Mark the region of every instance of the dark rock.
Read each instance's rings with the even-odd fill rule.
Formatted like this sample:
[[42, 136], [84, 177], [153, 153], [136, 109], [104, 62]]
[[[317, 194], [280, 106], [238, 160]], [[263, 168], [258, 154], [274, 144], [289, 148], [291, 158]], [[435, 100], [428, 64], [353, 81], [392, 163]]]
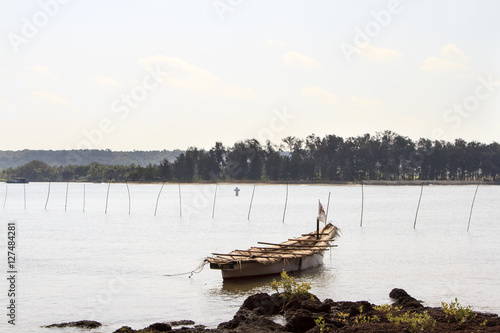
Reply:
[[310, 311], [314, 313], [326, 312], [330, 312], [333, 301], [327, 302], [321, 302], [316, 296], [312, 294], [306, 295], [295, 295], [293, 299], [286, 305], [286, 310], [293, 309], [305, 309]]
[[165, 323], [155, 323], [143, 329], [138, 330], [134, 330], [128, 326], [124, 326], [117, 330], [112, 333], [154, 333], [172, 331], [172, 327], [169, 324]]
[[232, 320], [219, 324], [217, 328], [218, 330], [223, 331], [228, 330], [232, 332], [284, 332], [285, 328], [281, 325], [276, 323], [269, 319], [261, 315], [255, 315], [252, 311], [245, 309], [240, 308], [233, 318]]
[[[126, 325], [113, 333], [154, 333], [170, 331], [181, 333], [254, 333], [295, 332], [318, 333], [322, 330], [314, 321], [320, 317], [324, 318], [320, 326], [331, 332], [354, 333], [394, 333], [409, 332], [409, 328], [389, 322], [379, 311], [374, 309], [374, 305], [366, 301], [350, 302], [335, 302], [328, 298], [322, 303], [316, 296], [306, 295], [296, 296], [291, 301], [287, 301], [284, 311], [285, 326], [281, 325], [268, 316], [283, 312], [283, 299], [277, 294], [259, 294], [248, 297], [231, 320], [221, 324], [215, 329], [208, 329], [201, 325], [197, 325], [193, 327], [183, 327], [173, 330], [169, 324], [182, 325], [194, 325], [193, 321], [178, 321], [170, 323], [157, 323], [140, 330], [134, 330]], [[394, 305], [405, 307], [404, 312], [415, 313], [427, 312], [435, 322], [434, 332], [479, 332], [496, 333], [500, 332], [500, 318], [496, 315], [477, 312], [475, 317], [462, 323], [449, 319], [441, 308], [423, 307], [420, 303], [402, 289], [393, 289], [389, 295], [395, 300]], [[50, 327], [72, 327], [72, 323], [50, 325]], [[363, 320], [377, 314], [381, 320]], [[348, 315], [339, 317], [340, 312]], [[363, 318], [362, 323], [357, 320]]]
[[423, 307], [423, 305], [417, 300], [408, 294], [405, 290], [397, 288], [395, 288], [390, 292], [389, 296], [394, 299], [395, 299], [395, 301], [393, 305], [398, 306], [400, 306], [406, 309], [424, 308]]
[[100, 327], [102, 324], [96, 321], [84, 320], [80, 320], [82, 321], [70, 322], [62, 323], [45, 326], [45, 328], [55, 328], [74, 327], [88, 329], [92, 329]]
[[114, 331], [113, 333], [135, 333], [136, 331], [131, 328], [127, 326], [124, 326], [120, 328], [119, 329]]
[[152, 324], [143, 330], [151, 330], [160, 332], [164, 332], [171, 331], [172, 329], [172, 327], [167, 323], [156, 323]]
[[365, 301], [352, 302], [348, 301], [343, 301], [341, 302], [336, 302], [333, 306], [336, 312], [341, 312], [349, 314], [349, 317], [354, 317], [360, 314], [361, 314], [361, 310], [364, 314], [373, 310], [373, 307], [369, 302]]
[[220, 331], [216, 329], [207, 329], [202, 325], [196, 325], [195, 327], [189, 328], [183, 327], [173, 330], [173, 332], [180, 333], [205, 333], [209, 332], [214, 333], [228, 333], [228, 331]]
[[251, 318], [252, 314], [252, 312], [251, 311], [246, 309], [240, 308], [230, 321], [226, 322], [220, 323], [217, 328], [220, 329], [233, 329], [237, 328], [240, 324], [244, 323]]
[[286, 326], [285, 326], [288, 331], [293, 332], [305, 332], [312, 328], [316, 326], [315, 320], [319, 316], [308, 310], [304, 309], [297, 308], [299, 309], [294, 309], [290, 310], [285, 313], [285, 318], [287, 322]]
[[257, 315], [264, 315], [266, 316], [278, 314], [282, 308], [282, 301], [278, 294], [274, 294], [271, 296], [266, 293], [259, 293], [248, 297], [244, 302], [240, 308], [240, 310], [248, 310], [252, 312]]
[[397, 288], [393, 288], [389, 294], [390, 297], [396, 300], [398, 300], [406, 298], [411, 297], [404, 289]]
[[194, 325], [195, 323], [194, 321], [190, 320], [180, 320], [178, 321], [172, 321], [167, 323], [171, 325], [172, 326], [177, 326], [190, 325]]
[[204, 325], [195, 325], [194, 328], [197, 329], [204, 329], [207, 327]]
[[335, 305], [335, 302], [331, 299], [328, 298], [324, 300], [323, 303], [326, 304], [331, 307], [331, 306]]

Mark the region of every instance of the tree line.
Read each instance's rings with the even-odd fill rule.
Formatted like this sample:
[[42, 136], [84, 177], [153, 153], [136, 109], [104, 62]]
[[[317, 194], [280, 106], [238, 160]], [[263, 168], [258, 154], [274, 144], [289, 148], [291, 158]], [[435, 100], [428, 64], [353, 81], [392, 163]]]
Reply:
[[181, 152], [180, 150], [168, 151], [169, 150], [137, 151], [112, 151], [108, 149], [102, 150], [93, 149], [73, 150], [32, 150], [26, 149], [18, 151], [10, 151], [0, 150], [0, 169], [13, 168], [24, 165], [34, 160], [42, 161], [52, 166], [67, 166], [72, 164], [83, 165], [87, 165], [93, 162], [109, 165], [125, 165], [136, 164], [144, 167], [150, 164], [158, 164], [165, 158], [173, 161]]
[[0, 178], [9, 179], [18, 176], [26, 177], [31, 181], [174, 181], [178, 182], [243, 180], [256, 181], [341, 181], [382, 180], [474, 180], [485, 179], [496, 181], [500, 171], [500, 144], [496, 142], [489, 144], [480, 143], [475, 141], [467, 142], [461, 139], [450, 142], [422, 138], [417, 141], [390, 131], [383, 131], [374, 135], [366, 134], [361, 136], [344, 138], [334, 135], [328, 135], [321, 137], [312, 134], [303, 139], [291, 136], [284, 138], [280, 144], [274, 144], [268, 141], [264, 145], [255, 139], [247, 139], [226, 147], [221, 142], [216, 142], [215, 146], [208, 150], [192, 147], [181, 153], [171, 163], [167, 158], [159, 163], [142, 166], [134, 164], [128, 165], [107, 165], [94, 162], [87, 165], [50, 166], [40, 161], [32, 161], [20, 167], [6, 169], [0, 172]]

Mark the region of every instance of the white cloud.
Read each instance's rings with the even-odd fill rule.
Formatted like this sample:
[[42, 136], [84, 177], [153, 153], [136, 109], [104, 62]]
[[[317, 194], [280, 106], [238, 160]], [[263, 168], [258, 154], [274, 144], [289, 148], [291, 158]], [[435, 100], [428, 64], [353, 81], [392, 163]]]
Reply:
[[8, 103], [4, 100], [0, 98], [0, 119], [14, 121], [18, 119], [18, 110], [16, 106]]
[[311, 86], [311, 87], [304, 88], [301, 92], [302, 97], [303, 96], [310, 97], [314, 99], [316, 103], [323, 105], [330, 106], [335, 106], [339, 105], [339, 102], [337, 96], [319, 87], [315, 86]]
[[470, 58], [462, 52], [456, 45], [452, 44], [448, 44], [443, 47], [441, 51], [441, 55], [444, 57], [453, 58], [459, 60], [466, 61]]
[[101, 76], [97, 77], [93, 77], [94, 82], [95, 82], [101, 85], [106, 85], [114, 87], [121, 88], [121, 85], [119, 81], [113, 78], [105, 76]]
[[349, 112], [353, 115], [357, 117], [362, 117], [365, 121], [372, 122], [376, 122], [380, 121], [382, 115], [385, 107], [385, 103], [377, 99], [366, 99], [355, 96], [351, 96], [349, 103]]
[[453, 71], [457, 71], [462, 70], [467, 68], [465, 65], [459, 62], [447, 59], [443, 59], [438, 57], [428, 57], [421, 66], [421, 70], [432, 72]]
[[467, 67], [466, 63], [470, 58], [462, 52], [456, 45], [452, 44], [448, 44], [442, 48], [440, 53], [441, 57], [433, 56], [426, 59], [421, 66], [421, 69], [424, 71], [434, 72], [453, 71], [460, 71], [468, 68]]
[[38, 65], [34, 65], [33, 67], [32, 65], [32, 70], [38, 74], [40, 74], [44, 76], [51, 76], [52, 74], [52, 73], [46, 66]]
[[414, 116], [410, 116], [408, 117], [404, 117], [403, 116], [401, 125], [403, 126], [406, 124], [411, 124], [421, 126], [422, 128], [426, 128], [432, 125], [423, 118], [421, 118]]
[[377, 47], [372, 45], [368, 43], [360, 43], [356, 45], [360, 52], [360, 56], [365, 59], [376, 62], [387, 63], [402, 59], [401, 58], [401, 54], [399, 51], [385, 47]]
[[67, 107], [70, 105], [69, 104], [66, 100], [55, 95], [51, 93], [42, 91], [34, 91], [29, 95], [29, 99], [34, 101], [37, 102], [43, 102]]
[[284, 64], [285, 66], [296, 67], [303, 69], [318, 69], [322, 67], [320, 63], [319, 63], [311, 57], [298, 53], [294, 51], [288, 51], [283, 57]]
[[356, 107], [367, 108], [377, 108], [385, 106], [385, 105], [382, 101], [375, 99], [366, 99], [360, 98], [356, 96], [351, 96], [351, 100], [352, 106]]
[[267, 39], [266, 44], [273, 47], [283, 47], [285, 46], [285, 42], [281, 41], [272, 40], [268, 40]]
[[225, 93], [229, 93], [230, 96], [243, 99], [250, 98], [255, 98], [256, 96], [252, 89], [248, 88], [244, 88], [236, 84], [229, 84], [224, 88], [225, 92]]
[[253, 98], [257, 97], [252, 89], [242, 87], [237, 84], [231, 83], [226, 83], [218, 76], [209, 71], [190, 64], [181, 59], [162, 55], [157, 55], [152, 57], [140, 59], [138, 64], [149, 72], [155, 72], [162, 75], [161, 81], [165, 84], [172, 87], [185, 90], [193, 91], [199, 94], [217, 96], [225, 98], [238, 98], [242, 99]]
[[[344, 100], [332, 93], [317, 86], [313, 86], [305, 88], [301, 91], [301, 95], [312, 98], [317, 104], [333, 107], [337, 107], [341, 106], [346, 107], [350, 107], [351, 111], [355, 113], [362, 114], [361, 110], [368, 111], [376, 109], [379, 110], [384, 107], [385, 107], [385, 103], [380, 100], [376, 99], [366, 99], [355, 96], [351, 96], [349, 100]], [[339, 108], [336, 110], [340, 112]]]

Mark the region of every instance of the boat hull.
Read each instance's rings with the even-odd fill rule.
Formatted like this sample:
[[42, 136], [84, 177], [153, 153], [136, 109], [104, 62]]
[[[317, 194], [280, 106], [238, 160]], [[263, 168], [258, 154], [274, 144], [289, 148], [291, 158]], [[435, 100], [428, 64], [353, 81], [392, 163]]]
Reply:
[[[284, 270], [288, 272], [296, 272], [322, 265], [323, 261], [323, 253], [316, 253], [311, 255], [289, 259], [282, 259], [277, 262], [267, 265], [256, 262], [246, 262], [236, 263], [228, 267], [221, 266], [222, 273], [223, 280], [239, 279], [280, 274]], [[218, 268], [214, 265], [211, 265], [211, 268]]]

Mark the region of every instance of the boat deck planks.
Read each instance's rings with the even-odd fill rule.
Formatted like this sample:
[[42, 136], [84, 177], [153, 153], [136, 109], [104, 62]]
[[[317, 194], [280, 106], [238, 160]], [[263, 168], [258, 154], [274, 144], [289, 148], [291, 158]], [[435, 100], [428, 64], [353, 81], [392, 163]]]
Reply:
[[267, 265], [277, 262], [284, 259], [297, 258], [319, 254], [336, 245], [330, 245], [337, 234], [337, 228], [331, 224], [327, 224], [317, 232], [312, 232], [308, 234], [304, 234], [300, 237], [288, 240], [281, 243], [258, 242], [258, 244], [269, 245], [268, 247], [253, 247], [247, 250], [234, 250], [228, 253], [212, 253], [213, 257], [205, 258], [212, 265], [218, 265], [237, 264], [241, 265], [242, 262], [255, 262]]

